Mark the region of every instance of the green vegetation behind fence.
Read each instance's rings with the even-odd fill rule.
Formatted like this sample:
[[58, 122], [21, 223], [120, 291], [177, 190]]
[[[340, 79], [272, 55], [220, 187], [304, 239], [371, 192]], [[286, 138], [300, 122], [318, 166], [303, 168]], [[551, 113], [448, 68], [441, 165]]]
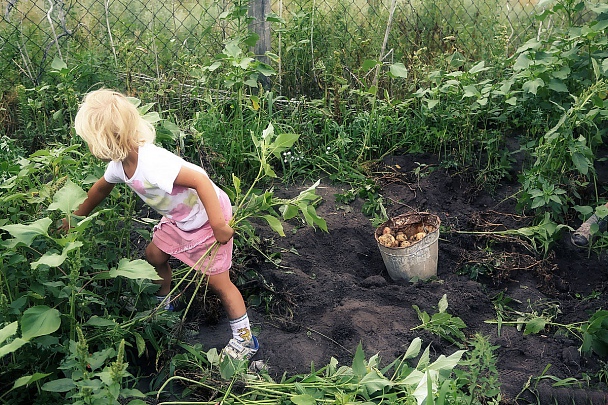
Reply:
[[[511, 54], [517, 46], [543, 28], [533, 17], [536, 11], [535, 1], [460, 0], [439, 2], [426, 0], [272, 0], [264, 14], [276, 17], [271, 24], [270, 51], [281, 57], [272, 61], [279, 74], [274, 82], [285, 96], [310, 95], [328, 75], [339, 74], [359, 81], [357, 72], [365, 59], [374, 59], [392, 63], [401, 62], [407, 66], [421, 61], [426, 63], [441, 55], [457, 51], [472, 61]], [[185, 82], [194, 67], [203, 64], [221, 51], [225, 40], [244, 27], [235, 25], [235, 15], [251, 6], [247, 1], [235, 0], [210, 1], [76, 0], [1, 0], [2, 22], [0, 26], [0, 72], [5, 90], [21, 83], [27, 87], [41, 83], [53, 59], [60, 58], [70, 66], [85, 62], [102, 73], [128, 78], [138, 75], [157, 79], [170, 78]]]

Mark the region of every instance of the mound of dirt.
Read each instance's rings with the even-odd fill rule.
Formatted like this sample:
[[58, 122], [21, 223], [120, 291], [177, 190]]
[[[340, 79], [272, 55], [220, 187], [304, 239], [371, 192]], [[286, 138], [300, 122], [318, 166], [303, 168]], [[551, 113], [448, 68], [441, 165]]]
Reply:
[[[592, 391], [555, 387], [541, 381], [534, 393], [524, 389], [531, 378], [540, 377], [549, 364], [546, 374], [561, 379], [595, 374], [603, 364], [595, 355], [581, 356], [578, 351], [580, 341], [571, 335], [561, 334], [549, 328], [538, 333], [525, 335], [513, 326], [503, 326], [499, 332], [496, 324], [485, 322], [498, 318], [493, 301], [498, 294], [513, 299], [510, 305], [520, 311], [530, 311], [530, 305], [551, 307], [556, 313], [555, 321], [564, 324], [585, 321], [599, 308], [607, 308], [608, 259], [571, 246], [566, 233], [545, 261], [532, 252], [524, 239], [466, 234], [457, 231], [492, 231], [518, 228], [529, 225], [531, 220], [516, 211], [514, 196], [517, 183], [504, 183], [491, 194], [474, 186], [465, 176], [452, 174], [440, 168], [432, 156], [396, 156], [387, 158], [377, 172], [390, 218], [408, 212], [430, 212], [441, 218], [437, 278], [419, 282], [395, 282], [389, 277], [381, 257], [370, 219], [362, 214], [360, 198], [348, 206], [336, 201], [336, 196], [347, 189], [325, 183], [317, 191], [324, 199], [316, 211], [328, 222], [329, 234], [294, 223], [287, 226], [285, 239], [262, 230], [262, 237], [273, 238], [275, 245], [283, 249], [280, 267], [264, 262], [257, 269], [282, 297], [288, 297], [286, 309], [270, 315], [262, 308], [250, 308], [249, 313], [262, 346], [256, 358], [266, 361], [273, 376], [307, 373], [313, 362], [317, 368], [326, 365], [333, 356], [342, 364], [350, 365], [359, 342], [368, 357], [377, 353], [387, 363], [402, 355], [414, 337], [422, 337], [424, 345], [431, 345], [432, 356], [452, 354], [458, 347], [424, 330], [411, 330], [420, 324], [413, 305], [430, 314], [435, 313], [440, 299], [445, 293], [449, 304], [447, 312], [462, 319], [467, 326], [464, 332], [468, 336], [478, 333], [488, 337], [497, 349], [503, 404], [517, 403], [531, 395], [542, 396], [540, 403], [580, 403], [608, 403], [608, 396], [599, 388]], [[229, 339], [229, 329], [224, 318], [217, 324], [202, 325], [198, 339], [206, 348], [221, 347]], [[291, 196], [306, 188], [307, 184], [300, 187], [276, 187], [275, 192]], [[581, 222], [574, 217], [570, 226], [577, 227]], [[426, 169], [414, 175], [416, 166]]]

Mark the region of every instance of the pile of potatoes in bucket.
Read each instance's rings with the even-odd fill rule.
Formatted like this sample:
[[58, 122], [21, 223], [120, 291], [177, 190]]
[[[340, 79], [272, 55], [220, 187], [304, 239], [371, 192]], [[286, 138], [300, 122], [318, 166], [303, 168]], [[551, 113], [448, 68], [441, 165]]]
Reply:
[[386, 247], [390, 247], [394, 248], [401, 247], [403, 248], [412, 246], [423, 239], [429, 234], [435, 232], [436, 227], [427, 223], [421, 222], [416, 223], [409, 223], [404, 225], [398, 226], [394, 222], [392, 228], [388, 223], [382, 226], [378, 230], [377, 239], [379, 243]]

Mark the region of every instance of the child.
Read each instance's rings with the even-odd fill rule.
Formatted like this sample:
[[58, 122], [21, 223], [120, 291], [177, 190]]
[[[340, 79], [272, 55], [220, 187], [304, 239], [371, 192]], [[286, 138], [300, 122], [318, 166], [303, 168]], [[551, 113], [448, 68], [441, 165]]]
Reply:
[[[257, 338], [252, 335], [243, 297], [235, 285], [231, 282], [228, 271], [232, 263], [233, 236], [234, 230], [227, 224], [232, 216], [232, 207], [228, 196], [210, 180], [205, 170], [154, 144], [155, 134], [154, 127], [143, 119], [136, 108], [123, 94], [109, 90], [103, 89], [88, 93], [75, 118], [75, 129], [77, 134], [84, 139], [93, 155], [108, 163], [105, 173], [89, 190], [86, 199], [73, 214], [80, 216], [86, 216], [107, 197], [117, 183], [126, 183], [145, 203], [164, 216], [154, 228], [153, 237], [145, 252], [146, 259], [154, 267], [161, 278], [158, 300], [166, 303], [166, 309], [171, 310], [170, 297], [172, 271], [168, 261], [171, 256], [204, 272], [211, 290], [218, 295], [229, 318], [233, 336], [222, 352], [236, 359], [250, 359], [259, 349]], [[200, 264], [199, 260], [216, 241], [220, 244]], [[63, 228], [68, 228], [65, 219]]]

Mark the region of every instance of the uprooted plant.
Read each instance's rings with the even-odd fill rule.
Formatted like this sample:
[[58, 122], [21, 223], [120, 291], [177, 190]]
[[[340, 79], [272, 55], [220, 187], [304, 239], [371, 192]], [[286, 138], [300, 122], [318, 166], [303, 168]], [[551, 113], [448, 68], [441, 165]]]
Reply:
[[513, 305], [520, 302], [501, 293], [492, 299], [498, 316], [495, 320], [487, 320], [486, 323], [497, 324], [499, 336], [503, 325], [515, 326], [519, 330], [523, 330], [524, 335], [546, 332], [551, 329], [557, 333], [564, 332], [578, 338], [581, 343], [579, 350], [585, 354], [594, 353], [601, 357], [608, 356], [608, 310], [599, 309], [586, 321], [575, 322], [567, 324], [556, 322], [557, 317], [561, 312], [557, 303], [546, 301], [528, 302], [529, 311], [514, 310]]
[[528, 241], [535, 253], [542, 253], [543, 258], [546, 258], [550, 252], [553, 245], [559, 238], [563, 229], [572, 229], [568, 225], [558, 224], [552, 221], [549, 213], [545, 213], [543, 220], [536, 225], [514, 229], [487, 231], [455, 231], [456, 233], [489, 236], [509, 236], [522, 238]]
[[[234, 373], [228, 382], [219, 383], [208, 376], [191, 377], [177, 376], [171, 377], [159, 391], [159, 397], [172, 381], [179, 381], [188, 386], [190, 390], [202, 390], [208, 393], [211, 399], [198, 402], [188, 402], [194, 404], [207, 404], [211, 401], [216, 402], [248, 404], [292, 403], [302, 405], [312, 405], [320, 403], [361, 403], [374, 404], [387, 403], [418, 404], [481, 403], [475, 393], [477, 389], [469, 384], [478, 384], [481, 380], [466, 370], [457, 373], [456, 367], [464, 363], [461, 359], [466, 350], [459, 350], [448, 356], [440, 355], [435, 361], [431, 361], [429, 346], [421, 354], [422, 342], [421, 338], [415, 338], [405, 350], [405, 354], [381, 369], [379, 356], [375, 355], [366, 360], [362, 346], [359, 344], [351, 366], [339, 366], [338, 361], [332, 357], [328, 365], [318, 370], [311, 364], [311, 373], [304, 375], [298, 375], [276, 381], [263, 371], [259, 374]], [[485, 394], [486, 403], [494, 403], [492, 399], [500, 395], [496, 392]], [[216, 356], [211, 355], [206, 358], [211, 359], [212, 367], [220, 366]], [[246, 386], [237, 388], [235, 383], [240, 378]], [[416, 365], [409, 364], [417, 358]]]

